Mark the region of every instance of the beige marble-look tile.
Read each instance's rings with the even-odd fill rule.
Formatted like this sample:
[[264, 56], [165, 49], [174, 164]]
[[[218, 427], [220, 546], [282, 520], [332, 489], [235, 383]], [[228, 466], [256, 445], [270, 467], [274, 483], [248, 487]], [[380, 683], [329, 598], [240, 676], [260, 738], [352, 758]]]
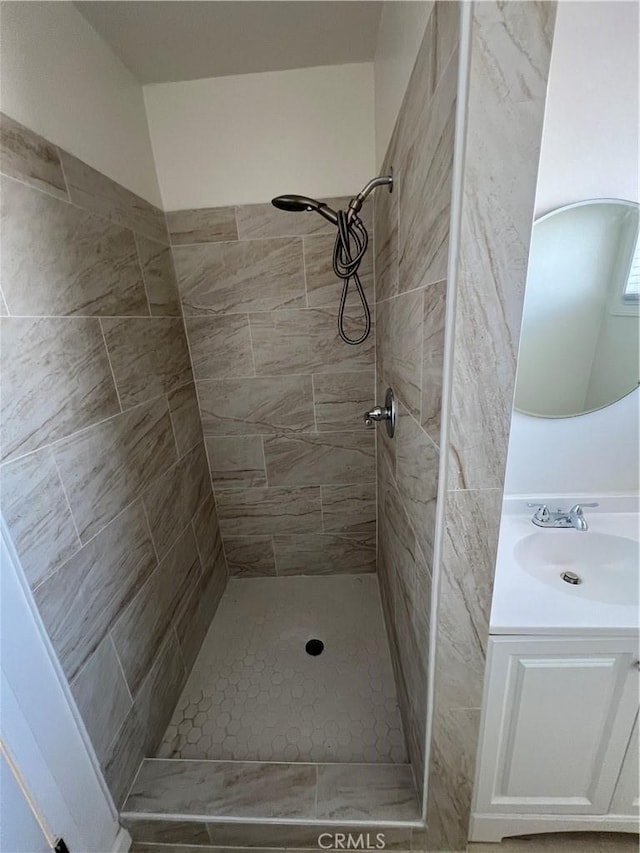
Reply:
[[176, 634], [172, 630], [166, 639], [141, 686], [134, 703], [135, 710], [147, 733], [146, 754], [154, 754], [161, 740], [187, 676]]
[[474, 491], [451, 491], [447, 493], [445, 509], [446, 524], [442, 558], [441, 587], [439, 599], [437, 662], [439, 695], [445, 707], [481, 707], [486, 651], [502, 496], [501, 489]]
[[431, 99], [423, 104], [413, 132], [402, 142], [401, 169], [404, 178], [403, 189], [399, 201], [399, 286], [401, 291], [408, 291], [446, 278], [449, 231], [457, 77], [457, 54], [452, 55]]
[[203, 641], [210, 627], [219, 603], [225, 588], [227, 579], [226, 572], [221, 572], [219, 568], [215, 571], [211, 572], [208, 578], [201, 578], [195, 586], [176, 622], [176, 632], [187, 671], [190, 671], [200, 650]]
[[325, 484], [330, 485], [375, 482], [375, 438], [371, 431], [360, 432], [307, 433], [293, 436], [281, 435], [268, 436], [264, 440], [264, 448], [267, 478], [270, 485], [279, 486], [314, 485]]
[[106, 635], [101, 641], [85, 665], [71, 683], [70, 687], [97, 756], [99, 760], [103, 760], [110, 745], [120, 729], [132, 707], [132, 701], [110, 637]]
[[3, 368], [1, 414], [2, 455], [6, 459], [27, 453], [117, 413], [120, 409], [98, 320], [79, 318], [9, 318], [2, 318], [0, 350]]
[[401, 295], [377, 304], [377, 323], [378, 357], [381, 371], [393, 388], [396, 398], [401, 401], [415, 417], [420, 418], [423, 347], [423, 314], [423, 291], [419, 290]]
[[3, 291], [11, 315], [148, 315], [148, 307], [133, 235], [130, 231], [105, 221], [61, 200], [4, 177], [1, 183], [0, 216], [3, 248], [0, 266]]
[[66, 199], [67, 195], [66, 186], [57, 148], [42, 137], [27, 128], [5, 114], [0, 114], [0, 171], [6, 175], [55, 196]]
[[170, 628], [171, 623], [181, 612], [200, 577], [200, 564], [194, 535], [190, 525], [184, 531], [113, 627], [111, 634], [130, 691], [135, 698]]
[[264, 455], [261, 436], [207, 436], [206, 443], [209, 466], [214, 487], [217, 491], [239, 488], [247, 488], [267, 485]]
[[375, 375], [373, 370], [353, 373], [317, 374], [313, 377], [314, 401], [317, 431], [348, 429], [364, 429], [363, 415], [375, 404]]
[[207, 845], [211, 842], [206, 823], [202, 822], [173, 820], [166, 820], [147, 818], [124, 817], [121, 821], [122, 826], [127, 829], [135, 842], [155, 842], [159, 844], [184, 844]]
[[278, 576], [303, 575], [357, 574], [365, 572], [376, 572], [376, 540], [373, 534], [350, 534], [316, 533], [318, 534], [278, 535], [274, 537], [275, 558]]
[[193, 517], [196, 511], [211, 492], [211, 488], [204, 444], [199, 443], [162, 475], [155, 480], [143, 494], [143, 501], [156, 550], [160, 559], [165, 555], [177, 537]]
[[167, 396], [170, 413], [178, 454], [182, 456], [202, 440], [202, 428], [198, 403], [194, 384], [190, 382], [169, 392]]
[[410, 765], [342, 765], [318, 765], [318, 791], [317, 818], [334, 819], [409, 820], [417, 818], [419, 814]]
[[[277, 209], [270, 203], [264, 204], [243, 205], [236, 207], [239, 240], [247, 240], [291, 236], [306, 236], [319, 233], [335, 234], [335, 227], [317, 213], [309, 212], [295, 213], [285, 212]], [[334, 197], [321, 200], [334, 210], [339, 208], [346, 209], [349, 202], [349, 197]]]
[[439, 444], [442, 396], [445, 320], [447, 281], [441, 281], [424, 289], [423, 353], [421, 395], [421, 409], [420, 422], [435, 443]]
[[395, 160], [395, 144], [396, 134], [393, 134], [382, 172], [387, 172], [393, 163], [395, 188], [391, 193], [381, 190], [375, 193], [374, 225], [375, 279], [375, 299], [376, 303], [395, 295], [399, 292], [398, 277], [398, 201], [400, 193], [402, 176]]
[[178, 246], [173, 249], [174, 259], [183, 308], [185, 315], [240, 313], [300, 307], [305, 305], [304, 269], [301, 239], [280, 239], [243, 242], [211, 243], [188, 246]]
[[180, 317], [182, 313], [171, 249], [163, 244], [137, 234], [135, 238], [142, 271], [151, 316], [171, 316]]
[[145, 488], [176, 461], [176, 451], [166, 399], [163, 397], [143, 404], [61, 441], [54, 448], [55, 457], [81, 539], [87, 541], [124, 508], [140, 495]]
[[192, 380], [191, 365], [182, 318], [104, 318], [100, 320], [103, 330], [111, 364], [121, 404], [126, 409], [179, 387]]
[[96, 649], [109, 630], [150, 576], [156, 565], [156, 559], [142, 505], [138, 502], [128, 508], [60, 568], [34, 590], [34, 596], [46, 628], [67, 678], [72, 681]]
[[5, 317], [10, 315], [8, 309], [3, 293], [0, 287], [0, 316]]
[[[432, 739], [432, 755], [429, 776], [429, 808], [427, 816], [427, 850], [465, 850], [467, 841], [468, 819], [471, 804], [476, 748], [480, 718], [480, 708], [472, 709], [448, 709], [435, 712]], [[432, 814], [437, 810], [437, 817]]]
[[234, 207], [219, 207], [217, 208], [187, 209], [168, 212], [166, 215], [169, 234], [172, 245], [235, 241], [238, 236]]
[[128, 797], [124, 811], [143, 813], [161, 810], [166, 814], [183, 814], [232, 815], [237, 818], [261, 816], [295, 818], [313, 818], [315, 809], [316, 774], [314, 765], [249, 762], [226, 762], [163, 760], [157, 759], [152, 761], [145, 761]]
[[436, 504], [439, 469], [439, 451], [418, 423], [401, 404], [399, 411], [397, 434], [396, 483], [408, 517], [412, 525], [423, 553], [429, 565], [433, 565], [433, 550], [435, 531]]
[[161, 210], [67, 152], [60, 151], [61, 159], [71, 201], [80, 207], [97, 214], [146, 236], [168, 244], [168, 236], [164, 214]]
[[187, 316], [185, 320], [195, 379], [200, 380], [233, 377], [248, 377], [255, 376], [248, 314], [234, 314], [227, 316]]
[[437, 80], [445, 69], [450, 58], [460, 41], [460, 21], [461, 3], [456, 0], [450, 0], [445, 3], [436, 3], [434, 11], [435, 39], [434, 49], [435, 53], [435, 70]]
[[106, 782], [118, 809], [123, 805], [132, 782], [143, 759], [145, 752], [146, 732], [134, 709], [132, 709], [126, 719], [102, 762]]
[[[343, 290], [343, 280], [338, 278], [333, 271], [333, 256], [336, 233], [307, 236], [303, 240], [307, 298], [308, 307], [315, 308], [339, 305]], [[374, 296], [373, 269], [373, 241], [371, 239], [358, 271], [362, 286], [369, 304], [373, 306]], [[346, 307], [357, 316], [359, 310], [362, 311], [361, 302], [354, 283], [350, 281]]]
[[276, 568], [272, 536], [254, 536], [252, 537], [225, 537], [224, 544], [230, 575], [234, 577], [253, 577], [276, 576]]
[[315, 532], [322, 531], [320, 487], [279, 488], [271, 487], [225, 492], [217, 495], [217, 509], [222, 532], [225, 539], [229, 536], [244, 536]]
[[255, 435], [288, 432], [296, 433], [314, 429], [313, 393], [311, 376], [293, 375], [287, 376], [201, 381], [197, 383], [204, 432], [205, 436], [228, 435]]
[[219, 575], [226, 582], [227, 569], [225, 559], [221, 533], [213, 494], [210, 493], [194, 515], [192, 523], [200, 559], [203, 580], [207, 583], [213, 574]]
[[328, 533], [375, 533], [376, 525], [376, 497], [375, 490], [370, 484], [354, 484], [356, 485], [321, 486], [321, 494], [323, 525], [323, 532]]
[[[375, 336], [371, 333], [365, 342], [357, 346], [350, 346], [340, 339], [338, 332], [338, 305], [332, 308], [299, 310], [283, 310], [250, 315], [250, 320], [256, 371], [258, 375], [273, 375], [296, 373], [316, 373], [349, 372], [371, 369], [374, 361]], [[345, 317], [345, 329], [348, 335], [356, 337], [362, 334], [363, 326], [360, 320]]]
[[43, 449], [19, 459], [0, 468], [0, 507], [30, 587], [34, 587], [80, 549], [81, 545], [50, 449]]

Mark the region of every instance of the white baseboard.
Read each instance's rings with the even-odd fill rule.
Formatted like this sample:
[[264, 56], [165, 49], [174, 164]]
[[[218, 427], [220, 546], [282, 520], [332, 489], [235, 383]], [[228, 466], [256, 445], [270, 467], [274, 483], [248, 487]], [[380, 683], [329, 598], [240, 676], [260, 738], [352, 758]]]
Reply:
[[542, 815], [479, 814], [473, 813], [470, 821], [469, 842], [501, 842], [505, 837], [548, 832], [592, 831], [640, 833], [640, 821], [638, 817], [609, 815], [592, 816], [582, 815]]
[[110, 853], [128, 853], [129, 850], [132, 844], [132, 840], [128, 831], [121, 826], [112, 847]]

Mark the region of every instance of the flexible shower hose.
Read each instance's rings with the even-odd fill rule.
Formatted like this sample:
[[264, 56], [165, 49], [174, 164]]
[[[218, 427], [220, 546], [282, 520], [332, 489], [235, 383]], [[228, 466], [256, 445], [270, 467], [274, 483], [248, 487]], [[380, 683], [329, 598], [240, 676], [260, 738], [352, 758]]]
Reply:
[[[343, 280], [343, 286], [339, 310], [338, 329], [341, 340], [350, 345], [359, 345], [365, 341], [371, 331], [371, 314], [358, 272], [359, 267], [368, 246], [368, 236], [365, 226], [357, 215], [353, 215], [350, 222], [345, 211], [338, 211], [338, 232], [334, 248], [333, 259], [333, 268], [337, 277]], [[363, 333], [358, 339], [350, 338], [345, 331], [345, 307], [351, 280], [353, 281], [361, 301], [365, 320], [365, 328]]]

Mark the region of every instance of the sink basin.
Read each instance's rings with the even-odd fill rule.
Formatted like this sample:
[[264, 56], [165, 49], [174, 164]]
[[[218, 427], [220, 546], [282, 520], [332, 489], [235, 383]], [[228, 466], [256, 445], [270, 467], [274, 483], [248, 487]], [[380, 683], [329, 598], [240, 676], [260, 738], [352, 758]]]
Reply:
[[[575, 598], [595, 600], [603, 603], [633, 605], [638, 605], [639, 543], [629, 538], [591, 531], [559, 530], [550, 529], [530, 534], [516, 542], [514, 549], [514, 556], [521, 568], [538, 581]], [[572, 572], [580, 578], [580, 584], [569, 584], [561, 578], [562, 572]]]

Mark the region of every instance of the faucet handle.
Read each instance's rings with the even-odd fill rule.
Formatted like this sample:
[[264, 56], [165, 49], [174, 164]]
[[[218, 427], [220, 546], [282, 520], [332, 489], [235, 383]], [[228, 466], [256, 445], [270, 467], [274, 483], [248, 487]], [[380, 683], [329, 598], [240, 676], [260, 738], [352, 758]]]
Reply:
[[575, 504], [569, 511], [569, 514], [576, 514], [581, 515], [584, 507], [591, 508], [600, 506], [598, 502], [582, 503], [583, 502]]
[[528, 502], [527, 505], [529, 507], [536, 507], [536, 512], [534, 513], [534, 517], [537, 521], [544, 522], [548, 522], [550, 519], [550, 513], [547, 505]]

